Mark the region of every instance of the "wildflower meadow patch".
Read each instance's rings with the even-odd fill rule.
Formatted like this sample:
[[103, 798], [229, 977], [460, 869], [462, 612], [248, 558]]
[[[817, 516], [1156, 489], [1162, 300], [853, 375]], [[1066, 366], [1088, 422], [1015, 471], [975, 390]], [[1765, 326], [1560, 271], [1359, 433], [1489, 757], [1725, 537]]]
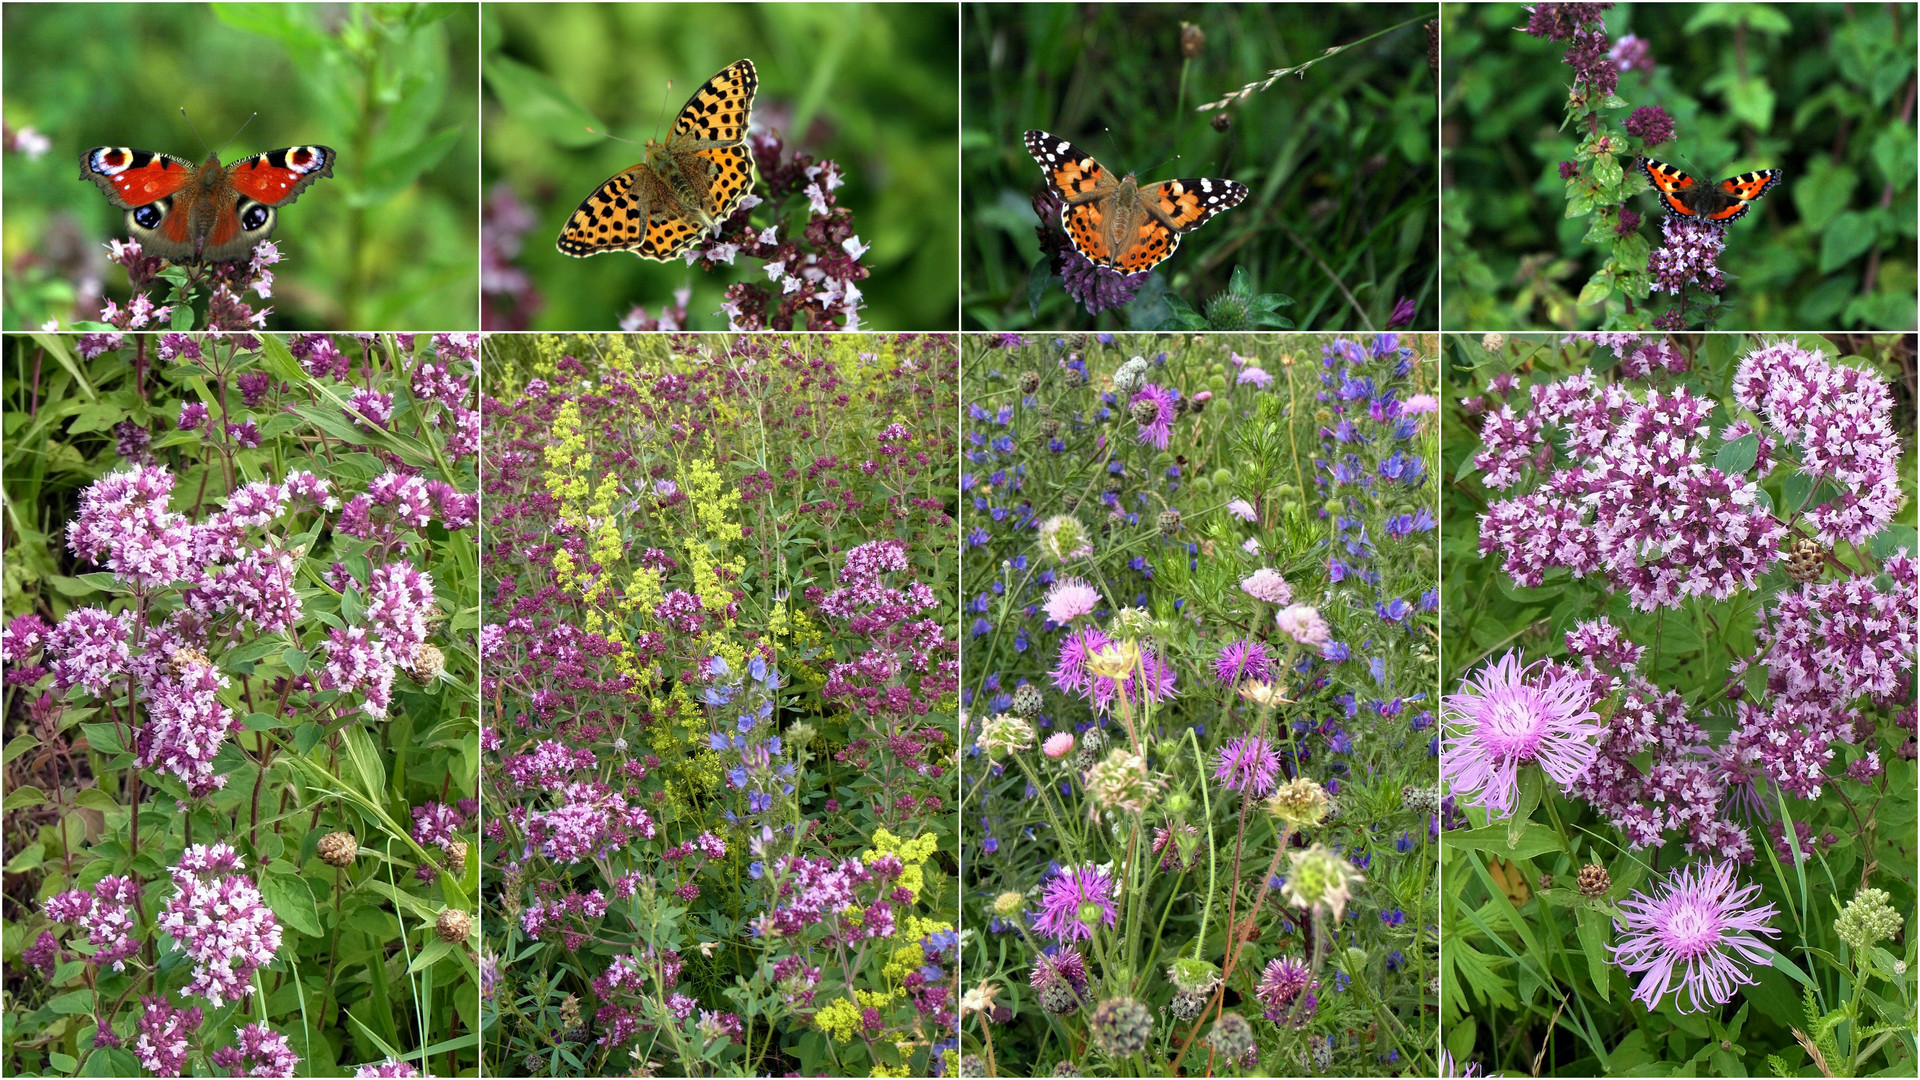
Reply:
[[0, 1066], [8, 1075], [465, 1075], [478, 1066], [479, 970], [471, 938], [479, 863], [468, 855], [478, 834], [477, 548], [479, 419], [474, 335], [296, 337], [107, 334], [8, 336], [4, 345], [6, 540], [5, 611], [5, 1034]]
[[955, 808], [958, 648], [954, 639], [956, 346], [947, 337], [720, 336], [490, 337], [488, 345], [485, 690], [486, 1069], [505, 1075], [952, 1075], [958, 906]]
[[1915, 709], [1914, 346], [1912, 337], [1598, 334], [1561, 338], [1448, 337], [1445, 672], [1443, 1042], [1459, 1066], [1514, 1075], [1912, 1075], [1915, 1068]]
[[1430, 1074], [1437, 1066], [1437, 564], [1432, 463], [1437, 450], [1432, 338], [1373, 336], [970, 335], [964, 348], [962, 461], [965, 688], [962, 1074], [984, 1076]]

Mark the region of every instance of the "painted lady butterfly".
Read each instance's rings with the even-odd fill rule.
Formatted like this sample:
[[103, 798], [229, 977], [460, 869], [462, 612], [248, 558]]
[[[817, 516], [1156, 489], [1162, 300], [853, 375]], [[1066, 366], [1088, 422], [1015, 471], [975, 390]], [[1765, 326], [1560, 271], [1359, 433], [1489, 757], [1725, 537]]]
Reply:
[[280, 149], [242, 159], [224, 167], [212, 155], [202, 166], [174, 156], [124, 147], [94, 147], [81, 154], [82, 178], [95, 182], [115, 207], [126, 211], [128, 233], [140, 242], [144, 253], [179, 262], [197, 261], [222, 262], [247, 258], [256, 244], [273, 234], [279, 209], [292, 203], [313, 181], [331, 176], [336, 153], [327, 146], [310, 145]]
[[1031, 130], [1025, 133], [1026, 149], [1043, 170], [1047, 183], [1064, 202], [1060, 221], [1075, 249], [1093, 263], [1130, 275], [1147, 272], [1175, 252], [1182, 234], [1195, 230], [1217, 212], [1238, 205], [1249, 192], [1243, 184], [1225, 179], [1178, 179], [1143, 188], [1132, 173], [1118, 180], [1095, 160], [1065, 140], [1044, 131]]
[[611, 251], [634, 251], [647, 260], [671, 261], [736, 211], [753, 183], [753, 157], [744, 142], [758, 78], [752, 60], [742, 59], [714, 75], [695, 92], [677, 116], [667, 140], [645, 142], [646, 160], [611, 177], [577, 207], [558, 237], [557, 246], [562, 253], [580, 258]]
[[1752, 202], [1765, 195], [1782, 180], [1782, 171], [1776, 168], [1747, 172], [1722, 181], [1702, 183], [1679, 169], [1658, 160], [1642, 158], [1639, 164], [1672, 216], [1724, 224], [1742, 217], [1750, 210]]

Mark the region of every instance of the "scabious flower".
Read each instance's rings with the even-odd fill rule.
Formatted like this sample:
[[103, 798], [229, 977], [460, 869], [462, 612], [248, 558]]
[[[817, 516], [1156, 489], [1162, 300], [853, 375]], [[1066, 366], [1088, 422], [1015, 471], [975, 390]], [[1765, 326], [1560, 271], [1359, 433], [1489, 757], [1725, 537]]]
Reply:
[[993, 759], [1003, 758], [1013, 752], [1029, 748], [1033, 745], [1034, 733], [1032, 726], [1026, 720], [1011, 714], [1000, 714], [986, 721], [977, 742]]
[[253, 972], [273, 959], [281, 943], [281, 928], [256, 885], [243, 873], [244, 861], [230, 845], [223, 843], [197, 844], [187, 849], [172, 872], [176, 891], [159, 917], [158, 924], [195, 963], [186, 992], [204, 997], [216, 1008], [248, 995]]
[[1089, 769], [1085, 778], [1086, 788], [1096, 804], [1105, 810], [1121, 810], [1136, 814], [1144, 813], [1149, 801], [1163, 786], [1161, 781], [1150, 773], [1143, 758], [1123, 748], [1112, 749], [1106, 758]]
[[1329, 795], [1320, 783], [1308, 777], [1297, 777], [1278, 788], [1267, 802], [1269, 812], [1276, 818], [1295, 828], [1316, 825], [1326, 817], [1332, 805]]
[[1091, 557], [1093, 553], [1091, 537], [1085, 526], [1075, 517], [1068, 515], [1058, 515], [1045, 519], [1038, 527], [1038, 540], [1040, 549], [1052, 560], [1059, 562]]
[[1088, 865], [1066, 870], [1048, 881], [1042, 892], [1040, 913], [1035, 922], [1035, 929], [1064, 942], [1092, 939], [1094, 925], [1103, 924], [1110, 928], [1116, 925], [1115, 884], [1107, 871], [1097, 866]]
[[1286, 607], [1276, 613], [1276, 624], [1281, 631], [1302, 646], [1315, 649], [1324, 649], [1331, 641], [1331, 630], [1316, 608], [1308, 605], [1295, 604]]
[[1282, 575], [1270, 568], [1262, 567], [1241, 581], [1242, 590], [1256, 599], [1284, 606], [1291, 602], [1292, 596], [1290, 587]]
[[1246, 680], [1265, 682], [1271, 677], [1273, 665], [1263, 643], [1256, 640], [1235, 640], [1225, 644], [1215, 662], [1214, 671], [1217, 681], [1226, 686], [1231, 686]]
[[1771, 966], [1773, 949], [1754, 934], [1779, 935], [1769, 924], [1776, 910], [1771, 903], [1752, 907], [1759, 885], [1738, 886], [1732, 864], [1710, 861], [1679, 868], [1655, 884], [1651, 896], [1637, 890], [1618, 904], [1620, 942], [1610, 946], [1615, 964], [1630, 978], [1641, 977], [1633, 996], [1653, 1012], [1670, 993], [1681, 1012], [1702, 1012], [1728, 1002], [1740, 986], [1756, 984], [1746, 965]]
[[1257, 522], [1258, 515], [1253, 505], [1244, 499], [1233, 499], [1225, 507], [1227, 512], [1240, 519], [1247, 522]]
[[1231, 739], [1220, 751], [1214, 779], [1230, 790], [1263, 796], [1273, 789], [1280, 763], [1278, 756], [1266, 739], [1256, 736]]
[[1453, 793], [1501, 818], [1512, 813], [1519, 783], [1518, 770], [1523, 764], [1536, 763], [1564, 789], [1582, 778], [1597, 754], [1593, 739], [1605, 729], [1588, 706], [1586, 687], [1577, 679], [1559, 676], [1545, 660], [1528, 667], [1515, 650], [1463, 679], [1461, 692], [1448, 696], [1444, 704], [1447, 726], [1441, 757], [1442, 772]]
[[1132, 414], [1138, 426], [1136, 437], [1141, 444], [1165, 450], [1169, 443], [1172, 422], [1175, 416], [1177, 396], [1172, 390], [1149, 383], [1130, 398]]
[[1058, 759], [1063, 758], [1073, 750], [1075, 741], [1073, 734], [1066, 732], [1058, 732], [1048, 737], [1042, 745], [1042, 753], [1050, 759]]
[[1047, 617], [1053, 622], [1064, 625], [1075, 619], [1092, 613], [1101, 601], [1099, 591], [1082, 579], [1070, 577], [1057, 581], [1050, 589], [1044, 607]]
[[1255, 989], [1256, 998], [1265, 1006], [1263, 1014], [1268, 1021], [1284, 1026], [1303, 1027], [1314, 1015], [1318, 1007], [1314, 989], [1317, 985], [1308, 966], [1302, 961], [1289, 957], [1279, 957], [1268, 962]]

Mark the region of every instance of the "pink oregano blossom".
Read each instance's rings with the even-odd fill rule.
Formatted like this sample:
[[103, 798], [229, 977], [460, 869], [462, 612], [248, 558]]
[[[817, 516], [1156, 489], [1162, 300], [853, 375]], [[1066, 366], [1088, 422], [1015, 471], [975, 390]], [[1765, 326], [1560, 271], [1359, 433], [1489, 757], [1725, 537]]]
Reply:
[[194, 963], [186, 993], [203, 996], [216, 1008], [249, 995], [254, 971], [272, 961], [281, 944], [281, 928], [254, 882], [244, 874], [244, 859], [228, 843], [198, 844], [188, 848], [172, 871], [176, 889], [157, 922]]

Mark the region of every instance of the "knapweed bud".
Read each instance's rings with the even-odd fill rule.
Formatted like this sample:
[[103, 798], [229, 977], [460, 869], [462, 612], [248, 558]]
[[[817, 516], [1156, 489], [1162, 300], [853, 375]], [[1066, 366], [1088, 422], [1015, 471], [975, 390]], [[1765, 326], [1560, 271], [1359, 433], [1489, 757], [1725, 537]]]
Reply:
[[436, 934], [444, 941], [454, 944], [465, 942], [469, 936], [471, 929], [471, 919], [467, 913], [457, 908], [448, 908], [441, 912], [435, 924]]
[[1180, 531], [1182, 524], [1182, 519], [1178, 510], [1168, 509], [1160, 513], [1156, 519], [1157, 526], [1162, 536], [1173, 536]]
[[1030, 683], [1025, 683], [1016, 688], [1012, 696], [1011, 709], [1017, 715], [1030, 718], [1038, 714], [1043, 706], [1043, 698], [1039, 687]]
[[1143, 425], [1153, 423], [1159, 416], [1159, 406], [1156, 402], [1144, 399], [1135, 401], [1129, 407], [1130, 414], [1135, 423]]
[[353, 865], [357, 856], [357, 841], [350, 832], [338, 831], [323, 836], [318, 845], [318, 853], [323, 862], [331, 866], [344, 869]]
[[1107, 999], [1099, 1004], [1089, 1020], [1089, 1032], [1095, 1045], [1108, 1056], [1116, 1059], [1128, 1057], [1143, 1050], [1151, 1037], [1154, 1024], [1152, 1012], [1143, 1004], [1129, 997]]
[[1343, 918], [1345, 904], [1352, 897], [1352, 886], [1364, 883], [1364, 878], [1349, 861], [1319, 842], [1312, 847], [1292, 853], [1288, 879], [1282, 894], [1293, 906], [1309, 909], [1324, 907], [1332, 912], [1336, 924]]
[[1033, 394], [1040, 387], [1040, 377], [1037, 372], [1029, 370], [1021, 373], [1018, 379], [1018, 384], [1020, 391], [1023, 395]]
[[449, 861], [449, 868], [456, 877], [461, 877], [465, 874], [469, 852], [469, 844], [465, 841], [456, 840], [449, 842], [445, 850]]
[[1045, 417], [1038, 422], [1037, 429], [1040, 435], [1044, 438], [1051, 439], [1057, 436], [1061, 427], [1060, 421], [1052, 417]]
[[1206, 39], [1206, 35], [1201, 28], [1194, 24], [1182, 21], [1180, 39], [1182, 56], [1186, 59], [1192, 59], [1198, 57], [1203, 51]]
[[1504, 347], [1505, 341], [1504, 335], [1497, 332], [1484, 334], [1481, 344], [1483, 349], [1489, 352], [1498, 352]]
[[1605, 896], [1611, 889], [1610, 875], [1604, 867], [1596, 863], [1590, 863], [1583, 866], [1578, 873], [1577, 882], [1578, 888], [1582, 895], [1589, 898], [1599, 898]]
[[1330, 808], [1331, 801], [1324, 787], [1309, 777], [1297, 777], [1278, 788], [1269, 798], [1267, 804], [1271, 815], [1296, 829], [1316, 825], [1325, 819]]
[[1801, 538], [1795, 541], [1785, 562], [1787, 575], [1796, 583], [1805, 584], [1819, 580], [1825, 572], [1825, 550], [1818, 542], [1810, 538]]
[[1034, 732], [1031, 725], [1025, 720], [1010, 714], [999, 714], [987, 721], [978, 740], [980, 746], [994, 759], [1002, 759], [1012, 752], [1029, 748], [1033, 745]]
[[1424, 787], [1409, 785], [1402, 787], [1402, 807], [1414, 813], [1431, 815], [1439, 812], [1441, 804], [1441, 795], [1438, 787]]
[[1875, 888], [1861, 889], [1845, 906], [1834, 924], [1836, 933], [1844, 942], [1858, 952], [1897, 935], [1902, 925], [1901, 915], [1890, 907], [1888, 892]]
[[1239, 1062], [1257, 1047], [1254, 1033], [1248, 1021], [1238, 1013], [1223, 1013], [1215, 1023], [1207, 1038], [1209, 1046], [1232, 1062]]
[[1106, 759], [1089, 770], [1085, 778], [1086, 786], [1097, 804], [1104, 809], [1143, 813], [1160, 786], [1160, 782], [1149, 773], [1144, 759], [1124, 748], [1116, 748], [1109, 753]]
[[432, 644], [422, 643], [416, 650], [411, 664], [404, 669], [409, 678], [421, 685], [429, 684], [439, 677], [444, 669], [444, 655], [441, 650]]

